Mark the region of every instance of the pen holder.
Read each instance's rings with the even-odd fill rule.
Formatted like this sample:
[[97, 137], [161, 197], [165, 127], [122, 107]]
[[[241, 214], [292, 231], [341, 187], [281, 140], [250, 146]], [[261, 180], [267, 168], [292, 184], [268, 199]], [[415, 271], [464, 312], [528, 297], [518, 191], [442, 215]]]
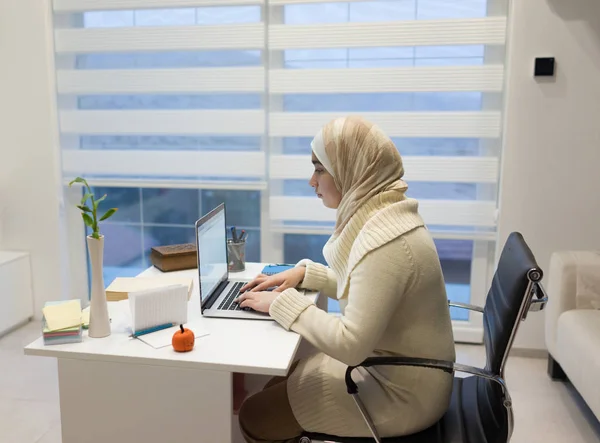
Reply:
[[245, 270], [245, 252], [246, 242], [244, 241], [238, 242], [228, 239], [227, 243], [228, 263], [228, 270], [231, 272], [240, 272]]

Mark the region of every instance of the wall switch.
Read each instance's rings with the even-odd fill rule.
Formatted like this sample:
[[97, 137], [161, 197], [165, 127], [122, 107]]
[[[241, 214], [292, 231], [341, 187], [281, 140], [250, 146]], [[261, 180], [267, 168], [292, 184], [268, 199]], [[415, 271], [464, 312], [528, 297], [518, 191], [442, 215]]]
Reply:
[[555, 57], [549, 57], [541, 58], [539, 57], [535, 59], [535, 63], [534, 76], [538, 77], [543, 76], [554, 76], [555, 70]]

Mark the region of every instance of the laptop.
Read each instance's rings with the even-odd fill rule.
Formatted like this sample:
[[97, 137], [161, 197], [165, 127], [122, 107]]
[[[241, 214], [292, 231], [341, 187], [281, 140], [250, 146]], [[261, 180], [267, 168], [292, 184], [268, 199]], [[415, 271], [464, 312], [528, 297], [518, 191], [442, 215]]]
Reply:
[[230, 278], [228, 270], [227, 241], [225, 210], [225, 204], [223, 203], [199, 219], [195, 224], [199, 278], [199, 288], [201, 300], [201, 312], [203, 316], [208, 317], [243, 319], [266, 320], [273, 320], [268, 314], [257, 312], [248, 308], [242, 308], [234, 301], [240, 294], [239, 290], [250, 280]]

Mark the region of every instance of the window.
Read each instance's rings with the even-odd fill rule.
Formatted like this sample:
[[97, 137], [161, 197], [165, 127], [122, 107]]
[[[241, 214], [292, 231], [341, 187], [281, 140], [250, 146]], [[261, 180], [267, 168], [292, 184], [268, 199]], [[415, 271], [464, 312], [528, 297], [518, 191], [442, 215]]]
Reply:
[[[471, 262], [473, 254], [473, 241], [465, 240], [437, 240], [435, 242], [438, 252], [446, 285], [448, 299], [456, 302], [469, 303], [470, 299], [471, 273]], [[330, 236], [324, 235], [302, 235], [286, 234], [284, 237], [285, 263], [295, 263], [305, 258], [321, 263], [326, 263], [321, 251]], [[453, 320], [468, 321], [468, 312], [461, 309], [451, 308], [451, 313]], [[330, 299], [328, 303], [329, 312], [339, 312], [339, 306], [337, 302]]]
[[226, 206], [226, 218], [228, 225], [240, 227], [248, 232], [246, 253], [248, 261], [260, 261], [260, 194], [256, 191], [225, 191], [182, 189], [95, 187], [92, 191], [97, 195], [108, 194], [107, 201], [120, 209], [112, 218], [102, 224], [105, 237], [104, 277], [105, 285], [109, 285], [117, 276], [135, 276], [151, 265], [150, 254], [151, 247], [195, 242], [194, 224], [198, 218], [223, 202]]
[[[336, 213], [323, 207], [309, 189], [311, 139], [324, 123], [343, 114], [358, 113], [380, 125], [393, 139], [403, 157], [410, 196], [419, 199], [421, 212], [435, 238], [451, 299], [466, 301], [484, 294], [491, 248], [495, 239], [497, 187], [500, 147], [504, 51], [507, 4], [505, 0], [383, 0], [355, 1], [241, 0], [234, 2], [179, 0], [53, 0], [60, 133], [65, 181], [80, 174], [121, 209], [106, 225], [107, 285], [114, 276], [135, 274], [148, 265], [149, 249], [155, 245], [193, 240], [193, 221], [224, 200], [232, 223], [250, 230], [248, 259], [275, 262], [292, 262], [304, 257], [322, 259], [321, 249], [332, 230]], [[471, 318], [452, 310], [454, 320], [479, 327]]]

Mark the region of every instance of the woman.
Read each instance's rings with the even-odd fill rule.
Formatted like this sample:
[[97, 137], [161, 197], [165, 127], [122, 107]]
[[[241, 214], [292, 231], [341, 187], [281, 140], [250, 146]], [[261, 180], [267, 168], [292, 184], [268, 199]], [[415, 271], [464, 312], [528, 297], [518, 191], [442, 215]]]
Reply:
[[[344, 384], [346, 366], [359, 364], [368, 357], [396, 355], [451, 360], [455, 358], [453, 338], [444, 282], [435, 246], [419, 214], [417, 201], [406, 197], [402, 160], [392, 141], [376, 126], [358, 117], [348, 117], [332, 121], [322, 129], [312, 142], [314, 173], [309, 183], [327, 207], [337, 209], [335, 232], [323, 249], [329, 268], [305, 259], [293, 269], [272, 277], [260, 276], [246, 286], [240, 300], [242, 306], [269, 313], [284, 328], [297, 332], [321, 352], [298, 363], [287, 379], [275, 378], [259, 393], [246, 400], [240, 411], [240, 426], [247, 442], [293, 442], [304, 430], [343, 436], [371, 436]], [[410, 367], [379, 367], [366, 369], [360, 367], [352, 375], [381, 437], [410, 434], [428, 427], [439, 419], [448, 407], [452, 386], [452, 375], [434, 369]], [[293, 287], [298, 287], [316, 290], [339, 301], [342, 315], [332, 316], [319, 309]], [[271, 286], [279, 286], [275, 292], [262, 292]]]

